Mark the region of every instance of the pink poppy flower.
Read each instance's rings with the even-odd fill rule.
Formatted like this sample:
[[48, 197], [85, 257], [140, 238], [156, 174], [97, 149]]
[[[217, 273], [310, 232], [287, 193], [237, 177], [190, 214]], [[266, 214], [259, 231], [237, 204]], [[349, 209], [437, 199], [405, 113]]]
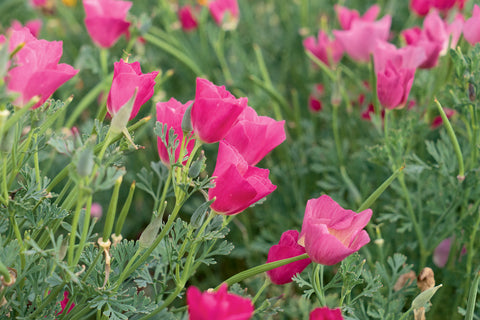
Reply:
[[[268, 254], [267, 263], [298, 256], [305, 253], [305, 248], [298, 244], [299, 231], [295, 230], [288, 230], [283, 233], [278, 244], [271, 247]], [[311, 260], [307, 258], [267, 271], [267, 274], [273, 283], [280, 285], [292, 282], [292, 277], [297, 274], [302, 272], [311, 262]]]
[[13, 103], [18, 106], [25, 106], [33, 97], [38, 96], [40, 100], [31, 108], [36, 108], [40, 106], [64, 83], [77, 74], [78, 70], [67, 64], [58, 64], [63, 52], [61, 41], [55, 41], [37, 40], [30, 32], [28, 28], [24, 28], [20, 30], [13, 30], [9, 42], [9, 51], [11, 52], [17, 48], [22, 42], [26, 45], [15, 54], [15, 67], [9, 70], [6, 79], [7, 87], [8, 91], [20, 94]]
[[360, 20], [370, 22], [374, 22], [376, 19], [380, 11], [380, 7], [377, 5], [372, 5], [365, 13], [361, 18], [358, 11], [349, 9], [345, 7], [339, 5], [335, 5], [334, 8], [341, 27], [344, 30], [350, 30], [353, 21]]
[[[60, 303], [61, 307], [61, 311], [56, 314], [57, 315], [59, 315], [63, 313], [66, 307], [69, 302], [69, 300], [68, 295], [69, 295], [68, 291], [64, 291], [64, 295], [63, 293], [64, 298]], [[68, 314], [73, 308], [75, 305], [73, 302], [70, 307], [67, 311], [66, 313]]]
[[345, 31], [339, 30], [334, 30], [333, 33], [336, 38], [340, 42], [347, 53], [353, 59], [360, 62], [368, 62], [370, 58], [370, 54], [374, 52], [377, 41], [386, 41], [389, 36], [391, 21], [391, 16], [385, 15], [382, 19], [374, 22], [359, 20], [354, 20], [350, 29]]
[[298, 243], [304, 246], [309, 257], [316, 263], [327, 265], [333, 265], [341, 261], [353, 253], [358, 251], [361, 247], [370, 242], [370, 239], [367, 232], [363, 229], [371, 219], [372, 213], [371, 209], [367, 209], [357, 214], [353, 211], [344, 209], [337, 203], [327, 195], [323, 195], [316, 199], [310, 199], [307, 203], [301, 232]]
[[333, 64], [337, 64], [341, 59], [343, 55], [343, 48], [341, 44], [338, 40], [330, 40], [327, 34], [320, 30], [317, 39], [313, 36], [306, 38], [303, 42], [305, 49], [309, 51], [325, 64], [330, 67]]
[[194, 104], [192, 108], [191, 115], [192, 125], [196, 136], [202, 141], [206, 143], [213, 143], [222, 140], [231, 128], [237, 121], [238, 116], [242, 113], [247, 106], [248, 100], [247, 98], [236, 99], [231, 93], [226, 90], [224, 86], [217, 86], [205, 79], [197, 78], [196, 85], [196, 92]]
[[236, 149], [225, 141], [220, 141], [216, 166], [214, 171], [211, 177], [216, 177], [213, 181], [216, 187], [210, 188], [208, 194], [209, 200], [216, 199], [210, 206], [213, 210], [220, 214], [227, 215], [233, 215], [241, 212], [250, 206], [273, 192], [276, 188], [269, 179], [269, 170], [259, 168], [249, 165]]
[[[38, 37], [40, 30], [42, 26], [42, 22], [40, 19], [37, 19], [26, 22], [25, 27], [27, 27], [33, 36], [36, 38]], [[19, 21], [15, 20], [12, 23], [11, 27], [16, 30], [20, 30], [23, 29], [23, 26]]]
[[251, 318], [254, 311], [254, 307], [252, 303], [249, 299], [233, 294], [227, 293], [227, 284], [222, 284], [216, 292], [209, 290], [203, 293], [202, 293], [194, 286], [189, 287], [186, 292], [189, 318], [189, 320], [247, 320]]
[[[236, 28], [239, 18], [239, 9], [238, 5], [237, 0], [214, 0], [209, 2], [208, 6], [209, 10], [217, 25], [221, 26], [225, 29], [231, 30]], [[228, 14], [228, 19], [225, 18]]]
[[[174, 162], [178, 161], [180, 150], [180, 145], [184, 135], [181, 126], [183, 117], [187, 108], [193, 101], [188, 101], [187, 103], [183, 104], [173, 98], [172, 98], [167, 102], [160, 102], [156, 104], [157, 120], [165, 126], [166, 123], [168, 132], [172, 127], [178, 136], [175, 141], [178, 141], [179, 145], [175, 152], [175, 157]], [[170, 166], [170, 161], [167, 148], [158, 136], [157, 143], [159, 156], [161, 160], [165, 165]], [[191, 140], [188, 144], [186, 150], [189, 155], [194, 146], [195, 141]], [[167, 133], [167, 142], [171, 146], [173, 142], [168, 141], [169, 138]]]
[[420, 66], [420, 68], [431, 68], [437, 65], [439, 56], [445, 54], [448, 48], [450, 42], [450, 49], [455, 47], [461, 34], [463, 22], [463, 18], [457, 15], [454, 20], [450, 25], [443, 20], [442, 20], [437, 11], [431, 11], [424, 20], [423, 25], [423, 29], [416, 27], [405, 30], [400, 34], [405, 38], [407, 45], [423, 48], [425, 55], [425, 60]]
[[377, 94], [382, 106], [391, 109], [404, 106], [407, 100], [414, 78], [415, 70], [425, 59], [424, 49], [410, 46], [398, 49], [392, 44], [385, 42], [379, 42], [374, 53], [374, 59], [375, 71], [377, 75]]
[[[443, 268], [447, 264], [450, 253], [452, 241], [453, 237], [451, 237], [444, 239], [435, 249], [433, 255], [433, 261], [436, 266], [440, 268]], [[467, 248], [463, 247], [460, 253], [460, 257], [466, 254], [466, 249]]]
[[339, 308], [335, 309], [330, 309], [327, 307], [323, 307], [321, 308], [317, 308], [310, 313], [310, 315], [309, 320], [343, 320], [342, 313], [341, 315], [341, 311]]
[[472, 15], [465, 23], [463, 27], [463, 34], [466, 40], [473, 46], [477, 43], [479, 43], [480, 41], [480, 7], [476, 4], [475, 3], [473, 10]]
[[194, 15], [190, 6], [186, 5], [186, 6], [181, 7], [178, 12], [179, 21], [180, 21], [183, 30], [186, 31], [190, 31], [194, 30], [198, 27], [198, 23], [196, 18]]
[[128, 35], [128, 29], [131, 23], [126, 21], [126, 16], [133, 2], [116, 0], [83, 0], [84, 7], [86, 15], [85, 19], [85, 23], [87, 30], [93, 41], [97, 45], [104, 48], [109, 48], [118, 40], [120, 36], [124, 34]]
[[258, 116], [256, 112], [253, 108], [247, 106], [238, 118], [238, 122], [230, 129], [225, 137], [225, 141], [237, 149], [249, 165], [255, 165], [259, 162], [272, 150], [280, 144], [286, 139], [284, 125], [286, 121], [277, 121], [269, 117], [263, 116]]
[[431, 0], [411, 0], [410, 3], [410, 9], [418, 15], [423, 16], [427, 15], [430, 10], [431, 6]]
[[152, 97], [154, 92], [155, 80], [158, 72], [153, 72], [145, 74], [142, 73], [140, 63], [138, 62], [128, 63], [122, 60], [114, 63], [114, 72], [111, 89], [110, 90], [107, 99], [107, 107], [108, 111], [112, 117], [131, 99], [137, 88], [137, 94], [129, 120], [133, 119], [137, 114], [141, 106]]

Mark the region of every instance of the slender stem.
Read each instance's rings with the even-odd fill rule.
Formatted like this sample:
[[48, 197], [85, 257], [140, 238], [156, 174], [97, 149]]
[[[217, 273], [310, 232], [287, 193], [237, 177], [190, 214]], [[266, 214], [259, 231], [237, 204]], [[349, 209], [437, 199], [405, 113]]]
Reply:
[[459, 172], [457, 177], [461, 182], [465, 178], [465, 174], [463, 156], [457, 139], [454, 131], [441, 105], [437, 99], [434, 100], [434, 101], [441, 116], [446, 130], [454, 149], [457, 159], [459, 168]]
[[315, 292], [322, 306], [326, 306], [326, 302], [323, 290], [323, 280], [324, 266], [320, 264], [317, 264], [314, 270], [313, 277], [313, 283]]
[[265, 277], [265, 280], [262, 286], [257, 292], [253, 299], [252, 300], [252, 304], [256, 304], [255, 303], [265, 289], [271, 284], [271, 279], [270, 281], [269, 277]]
[[[309, 258], [309, 257], [306, 253], [301, 255], [289, 258], [268, 263], [257, 266], [241, 272], [231, 277], [223, 282], [230, 286], [234, 284], [261, 273], [283, 266], [290, 263]], [[215, 288], [218, 289], [220, 285]]]
[[85, 246], [88, 233], [90, 225], [90, 218], [92, 202], [92, 195], [89, 195], [87, 199], [86, 209], [85, 213], [84, 220], [80, 242], [78, 246], [74, 260], [73, 265], [77, 265], [80, 259], [82, 253]]
[[361, 204], [357, 211], [358, 212], [360, 212], [370, 207], [394, 180], [398, 177], [405, 167], [406, 166], [403, 166], [398, 169], [386, 180]]
[[79, 187], [80, 191], [80, 194], [77, 199], [77, 203], [75, 211], [73, 217], [73, 219], [71, 227], [70, 238], [68, 252], [68, 263], [71, 268], [74, 264], [74, 247], [76, 238], [76, 234], [80, 215], [80, 212], [82, 208], [84, 200], [84, 195], [82, 189], [83, 185], [81, 182]]
[[197, 76], [202, 76], [203, 72], [199, 68], [195, 62], [183, 52], [165, 41], [149, 33], [143, 35], [143, 37], [146, 41], [151, 43], [156, 46], [168, 53], [181, 62], [186, 66]]
[[0, 275], [4, 277], [3, 278], [8, 284], [11, 280], [10, 273], [7, 267], [0, 261]]
[[9, 209], [10, 213], [10, 221], [14, 231], [15, 236], [20, 247], [20, 252], [21, 266], [22, 270], [24, 269], [26, 264], [25, 253], [25, 248], [24, 244], [18, 225], [15, 217], [15, 213]]
[[474, 316], [474, 312], [476, 303], [476, 298], [478, 290], [478, 288], [480, 280], [480, 271], [478, 272], [477, 272], [473, 281], [471, 284], [468, 297], [467, 309], [466, 311], [465, 320], [472, 320]]
[[224, 47], [225, 32], [221, 27], [220, 29], [220, 34], [217, 41], [213, 46], [222, 70], [226, 83], [229, 85], [233, 84], [233, 80], [232, 75], [228, 66], [226, 59], [225, 60]]
[[183, 205], [183, 201], [181, 202], [177, 202], [170, 216], [162, 230], [153, 243], [140, 257], [136, 262], [135, 259], [140, 253], [143, 249], [139, 247], [136, 252], [134, 258], [131, 259], [127, 266], [120, 275], [117, 281], [116, 287], [117, 289], [126, 278], [146, 261], [150, 255], [155, 249], [165, 236], [170, 229], [178, 214], [180, 209]]
[[[465, 288], [471, 283], [472, 271], [473, 258], [474, 258], [476, 252], [475, 247], [476, 243], [476, 234], [480, 225], [480, 211], [479, 213], [477, 209], [477, 219], [476, 219], [474, 227], [470, 235], [467, 252], [466, 272], [466, 277], [464, 287]], [[478, 278], [478, 273], [477, 276]]]
[[41, 185], [42, 185], [40, 176], [40, 172], [38, 154], [37, 135], [38, 134], [34, 134], [35, 151], [34, 152], [34, 161], [35, 175], [36, 179], [37, 191], [41, 191]]
[[422, 230], [417, 220], [411, 201], [410, 195], [407, 188], [404, 177], [404, 174], [400, 174], [398, 178], [407, 204], [407, 210], [410, 219], [413, 225], [414, 230], [416, 234], [419, 245], [420, 253], [420, 270], [425, 266], [428, 253], [425, 247]]
[[115, 233], [118, 237], [120, 235], [125, 221], [129, 210], [130, 208], [134, 193], [136, 184], [135, 180], [131, 185], [127, 198], [121, 211], [115, 226]]

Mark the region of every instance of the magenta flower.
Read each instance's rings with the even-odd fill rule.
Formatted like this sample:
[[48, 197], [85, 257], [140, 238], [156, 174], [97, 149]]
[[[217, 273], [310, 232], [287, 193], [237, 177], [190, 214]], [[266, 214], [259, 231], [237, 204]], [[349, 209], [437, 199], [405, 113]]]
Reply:
[[321, 308], [317, 308], [310, 313], [310, 315], [309, 320], [343, 320], [342, 313], [341, 315], [341, 311], [339, 308], [335, 309], [330, 309], [327, 307], [323, 307]]
[[181, 7], [178, 12], [178, 17], [181, 24], [183, 30], [185, 31], [189, 31], [194, 30], [198, 27], [198, 23], [197, 20], [193, 14], [192, 9], [190, 6], [186, 5], [186, 6]]
[[325, 64], [330, 67], [333, 64], [337, 64], [341, 59], [343, 55], [343, 47], [338, 40], [330, 40], [327, 34], [320, 30], [317, 39], [313, 36], [306, 38], [303, 42], [305, 49], [309, 51]]
[[213, 143], [222, 140], [231, 128], [236, 122], [238, 117], [244, 110], [247, 107], [248, 99], [244, 98], [236, 99], [231, 93], [226, 90], [224, 86], [217, 86], [205, 79], [197, 78], [196, 85], [196, 92], [194, 104], [191, 113], [192, 126], [197, 137], [202, 141], [206, 143]]
[[430, 10], [431, 6], [431, 0], [411, 0], [410, 3], [410, 9], [418, 15], [423, 16], [427, 15]]
[[251, 318], [254, 311], [254, 307], [252, 303], [249, 299], [233, 294], [227, 293], [227, 284], [222, 284], [219, 289], [215, 292], [209, 290], [203, 293], [200, 292], [197, 288], [192, 286], [188, 288], [186, 293], [188, 309], [189, 320], [247, 320]]
[[334, 8], [341, 27], [344, 30], [351, 30], [352, 22], [356, 20], [360, 20], [368, 22], [374, 22], [376, 19], [380, 11], [380, 7], [378, 5], [374, 5], [369, 8], [361, 18], [358, 11], [349, 9], [345, 7], [339, 5], [335, 5]]
[[[271, 247], [268, 254], [267, 263], [298, 256], [305, 253], [305, 248], [298, 244], [299, 231], [295, 230], [288, 230], [283, 233], [278, 244]], [[273, 283], [280, 285], [292, 282], [292, 277], [298, 273], [301, 273], [312, 261], [307, 258], [267, 271], [267, 274]]]
[[359, 20], [354, 20], [350, 29], [345, 31], [339, 30], [334, 30], [333, 33], [336, 38], [342, 45], [345, 50], [350, 56], [353, 59], [360, 62], [368, 62], [370, 58], [370, 54], [374, 52], [377, 41], [386, 41], [389, 36], [391, 21], [391, 16], [387, 15], [380, 20], [374, 22]]
[[[164, 125], [167, 125], [168, 131], [172, 128], [178, 136], [177, 140], [179, 145], [175, 152], [175, 157], [174, 162], [178, 161], [180, 150], [180, 145], [184, 135], [181, 126], [182, 121], [185, 111], [192, 102], [193, 101], [188, 101], [187, 103], [183, 104], [173, 98], [172, 98], [167, 102], [160, 102], [156, 104], [157, 120]], [[159, 156], [161, 160], [165, 165], [170, 166], [170, 161], [167, 149], [163, 142], [158, 137], [157, 142]], [[194, 146], [195, 142], [193, 139], [188, 143], [186, 150], [189, 155]], [[171, 145], [175, 142], [170, 142], [168, 134], [166, 135], [168, 145]]]
[[114, 115], [131, 99], [137, 89], [137, 94], [129, 120], [133, 119], [137, 114], [141, 106], [152, 97], [154, 92], [155, 78], [159, 72], [153, 72], [145, 74], [142, 73], [140, 63], [138, 62], [128, 63], [122, 60], [114, 63], [114, 73], [111, 88], [107, 98], [107, 108], [110, 115]]
[[24, 106], [35, 96], [39, 97], [39, 101], [31, 108], [36, 108], [40, 106], [64, 83], [77, 74], [78, 70], [67, 64], [58, 64], [63, 52], [61, 41], [55, 41], [37, 40], [30, 32], [28, 28], [24, 28], [20, 30], [13, 30], [9, 42], [9, 51], [12, 52], [19, 44], [24, 43], [24, 47], [17, 52], [15, 56], [15, 67], [9, 70], [6, 79], [7, 87], [8, 91], [13, 92], [19, 95], [13, 103], [18, 106]]
[[224, 139], [232, 146], [235, 147], [244, 158], [249, 165], [255, 165], [261, 160], [272, 150], [280, 144], [286, 139], [284, 125], [286, 121], [277, 121], [269, 117], [263, 116], [258, 116], [255, 110], [248, 106], [239, 117], [237, 122], [228, 132]]
[[358, 251], [361, 247], [370, 242], [368, 234], [363, 228], [367, 225], [370, 220], [373, 212], [369, 209], [363, 211], [358, 214], [350, 210], [345, 210], [337, 203], [327, 195], [323, 195], [316, 199], [310, 199], [307, 203], [300, 237], [299, 244], [305, 246], [306, 252], [313, 261], [320, 264], [329, 265], [333, 265], [341, 261], [353, 253]]
[[[442, 268], [447, 264], [450, 253], [452, 242], [453, 237], [451, 237], [444, 239], [435, 249], [433, 255], [433, 261], [436, 266], [440, 268]], [[466, 248], [462, 246], [462, 249], [460, 253], [460, 257], [466, 254]]]
[[209, 200], [215, 199], [211, 206], [213, 210], [220, 214], [227, 215], [233, 215], [241, 212], [250, 206], [273, 192], [276, 188], [269, 179], [269, 170], [259, 168], [249, 165], [236, 149], [225, 141], [220, 141], [216, 166], [214, 171], [211, 177], [216, 177], [213, 181], [216, 185], [208, 191]]
[[[60, 302], [61, 310], [55, 315], [59, 315], [63, 313], [66, 307], [69, 302], [69, 300], [68, 295], [69, 295], [68, 291], [64, 291], [64, 295], [63, 293], [64, 299]], [[67, 311], [66, 313], [68, 314], [73, 308], [75, 305], [75, 303], [72, 303], [70, 307]]]
[[471, 18], [468, 19], [465, 23], [463, 27], [463, 34], [465, 38], [472, 46], [480, 42], [480, 7], [476, 4], [475, 3], [473, 10]]
[[420, 68], [431, 68], [437, 65], [439, 56], [446, 53], [449, 42], [451, 48], [454, 48], [461, 34], [463, 22], [463, 18], [458, 15], [449, 26], [445, 21], [442, 20], [437, 11], [431, 11], [425, 18], [423, 24], [423, 29], [416, 27], [402, 31], [402, 34], [406, 41], [407, 45], [423, 48], [425, 55], [425, 60], [420, 66]]
[[[239, 17], [239, 9], [238, 5], [237, 0], [214, 0], [209, 2], [208, 6], [209, 10], [217, 25], [221, 26], [225, 29], [232, 30], [230, 29], [235, 29], [238, 23]], [[228, 14], [228, 20], [225, 18]]]
[[374, 58], [375, 70], [377, 77], [377, 94], [382, 106], [391, 109], [404, 106], [406, 102], [413, 83], [416, 68], [425, 60], [425, 55], [423, 49], [415, 47], [409, 46], [400, 49], [396, 49], [394, 45], [386, 42], [379, 42], [374, 53]]
[[[27, 27], [33, 36], [36, 38], [38, 37], [40, 30], [42, 26], [42, 22], [40, 19], [37, 19], [26, 22], [25, 27]], [[11, 25], [12, 29], [19, 30], [23, 29], [23, 25], [18, 21], [14, 20]]]
[[88, 32], [95, 44], [103, 48], [109, 48], [118, 40], [120, 36], [124, 34], [128, 35], [128, 29], [131, 23], [126, 21], [126, 16], [133, 2], [116, 0], [83, 0], [84, 7], [86, 15], [85, 20], [85, 24]]

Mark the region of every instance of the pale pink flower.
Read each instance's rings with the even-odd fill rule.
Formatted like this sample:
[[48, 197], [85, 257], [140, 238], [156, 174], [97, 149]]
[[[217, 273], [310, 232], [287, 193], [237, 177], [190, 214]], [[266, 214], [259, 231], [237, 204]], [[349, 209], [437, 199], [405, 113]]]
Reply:
[[343, 47], [339, 41], [335, 39], [331, 40], [326, 33], [320, 30], [318, 33], [318, 37], [316, 38], [312, 36], [306, 38], [303, 42], [305, 49], [309, 51], [314, 55], [321, 61], [328, 66], [331, 66], [332, 64], [336, 64], [340, 61], [342, 57], [344, 52]]
[[465, 38], [472, 46], [480, 42], [480, 7], [476, 4], [475, 3], [473, 10], [472, 15], [465, 23], [463, 27], [463, 33]]
[[372, 211], [367, 209], [359, 213], [349, 210], [344, 209], [326, 194], [316, 199], [310, 199], [307, 203], [299, 240], [299, 244], [304, 246], [309, 257], [316, 263], [327, 265], [333, 265], [341, 261], [365, 245], [370, 242], [369, 234], [363, 229], [371, 219]]

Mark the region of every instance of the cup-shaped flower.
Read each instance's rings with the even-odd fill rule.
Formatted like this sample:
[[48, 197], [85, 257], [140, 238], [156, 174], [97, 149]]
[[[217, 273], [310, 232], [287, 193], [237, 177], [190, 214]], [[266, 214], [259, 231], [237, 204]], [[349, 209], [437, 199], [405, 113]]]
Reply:
[[258, 116], [255, 110], [248, 106], [239, 117], [237, 122], [225, 136], [225, 140], [231, 145], [237, 149], [249, 165], [256, 165], [267, 154], [286, 139], [284, 126], [285, 121], [277, 121], [269, 117], [263, 116]]
[[[268, 253], [267, 263], [298, 256], [305, 253], [305, 248], [298, 244], [299, 231], [295, 230], [287, 230], [282, 235], [278, 244], [271, 247]], [[298, 273], [301, 273], [312, 261], [307, 258], [267, 271], [267, 274], [273, 283], [280, 285], [292, 282], [292, 277]]]
[[222, 284], [216, 293], [209, 290], [203, 293], [193, 286], [189, 287], [186, 292], [189, 318], [189, 320], [247, 320], [251, 318], [254, 311], [254, 307], [252, 303], [249, 299], [233, 294], [227, 293], [227, 284]]
[[385, 42], [378, 42], [374, 54], [374, 59], [375, 71], [377, 75], [377, 94], [382, 106], [391, 109], [404, 106], [406, 102], [413, 83], [416, 68], [425, 60], [425, 54], [422, 48], [409, 46], [398, 49], [392, 44]]
[[330, 309], [327, 307], [323, 307], [321, 308], [317, 308], [310, 313], [310, 315], [309, 320], [341, 320], [345, 319], [342, 316], [341, 311], [339, 308], [335, 309]]
[[463, 34], [465, 38], [472, 46], [480, 42], [480, 7], [476, 4], [475, 3], [473, 10], [472, 15], [465, 23], [463, 27]]
[[339, 62], [343, 55], [343, 47], [339, 41], [335, 39], [331, 40], [326, 33], [320, 30], [317, 39], [312, 36], [306, 38], [303, 42], [305, 49], [309, 51], [325, 64], [328, 66], [330, 66]]
[[350, 30], [334, 30], [333, 33], [336, 38], [342, 45], [345, 50], [350, 56], [353, 59], [360, 62], [368, 62], [370, 58], [370, 54], [374, 52], [377, 41], [386, 41], [389, 35], [391, 23], [391, 16], [386, 15], [381, 19], [374, 22], [366, 21], [358, 19], [353, 21]]
[[195, 30], [198, 26], [198, 22], [192, 11], [192, 9], [190, 6], [186, 5], [186, 6], [181, 7], [178, 12], [178, 17], [181, 24], [181, 26], [184, 31], [188, 31]]
[[[208, 3], [208, 7], [211, 14], [217, 24], [218, 25], [227, 30], [235, 29], [238, 23], [239, 17], [239, 9], [237, 0], [214, 0]], [[226, 18], [228, 14], [228, 20]]]
[[236, 122], [239, 116], [247, 106], [248, 100], [247, 98], [236, 99], [231, 93], [226, 90], [224, 86], [217, 86], [205, 79], [197, 78], [196, 83], [196, 92], [194, 104], [191, 113], [191, 119], [193, 128], [196, 136], [202, 141], [206, 143], [212, 143], [217, 142], [223, 139], [227, 133]]
[[[156, 104], [157, 120], [164, 125], [167, 125], [167, 132], [171, 130], [172, 128], [177, 136], [176, 141], [169, 141], [169, 135], [167, 133], [166, 138], [167, 143], [169, 146], [178, 141], [179, 145], [175, 151], [175, 155], [174, 162], [178, 161], [180, 150], [180, 145], [184, 135], [181, 125], [185, 112], [188, 107], [192, 102], [191, 100], [184, 104], [172, 98], [167, 102], [160, 102]], [[157, 143], [159, 156], [161, 160], [165, 165], [170, 166], [170, 160], [167, 148], [160, 138], [158, 136]], [[186, 154], [190, 154], [195, 144], [194, 140], [190, 140], [186, 147]]]
[[85, 18], [85, 25], [90, 36], [95, 44], [103, 48], [109, 48], [124, 34], [128, 34], [128, 29], [131, 23], [126, 21], [126, 16], [133, 2], [117, 0], [83, 0], [86, 17]]
[[213, 210], [220, 214], [227, 215], [233, 215], [239, 213], [245, 209], [268, 195], [276, 189], [269, 179], [269, 170], [250, 166], [235, 148], [226, 142], [220, 141], [216, 166], [214, 171], [211, 177], [216, 177], [213, 181], [216, 187], [210, 188], [208, 194], [209, 200], [216, 199], [210, 206]]
[[15, 67], [9, 70], [6, 79], [7, 87], [8, 91], [19, 94], [13, 103], [18, 106], [25, 106], [33, 97], [39, 97], [39, 101], [31, 108], [36, 108], [40, 106], [63, 84], [77, 74], [78, 70], [67, 64], [58, 64], [63, 52], [61, 41], [55, 41], [37, 40], [30, 32], [28, 28], [24, 28], [20, 30], [13, 30], [9, 42], [9, 49], [11, 53], [19, 44], [24, 43], [24, 46], [15, 55]]
[[341, 27], [344, 30], [348, 30], [352, 27], [352, 22], [356, 20], [360, 20], [372, 22], [375, 21], [380, 11], [380, 6], [376, 5], [372, 5], [364, 14], [361, 18], [358, 11], [349, 9], [345, 7], [339, 5], [335, 5], [334, 8]]
[[357, 214], [353, 211], [344, 209], [337, 203], [327, 195], [323, 195], [316, 199], [310, 199], [307, 203], [299, 240], [299, 244], [304, 246], [309, 257], [316, 263], [327, 265], [334, 265], [358, 250], [370, 241], [368, 234], [363, 228], [368, 224], [372, 215], [372, 211], [368, 209]]
[[159, 72], [153, 72], [145, 74], [142, 73], [140, 63], [138, 62], [128, 63], [122, 60], [114, 63], [114, 72], [111, 89], [110, 90], [107, 99], [107, 111], [113, 116], [132, 98], [136, 90], [137, 93], [129, 119], [130, 120], [136, 116], [141, 106], [152, 97], [154, 92], [155, 78]]

